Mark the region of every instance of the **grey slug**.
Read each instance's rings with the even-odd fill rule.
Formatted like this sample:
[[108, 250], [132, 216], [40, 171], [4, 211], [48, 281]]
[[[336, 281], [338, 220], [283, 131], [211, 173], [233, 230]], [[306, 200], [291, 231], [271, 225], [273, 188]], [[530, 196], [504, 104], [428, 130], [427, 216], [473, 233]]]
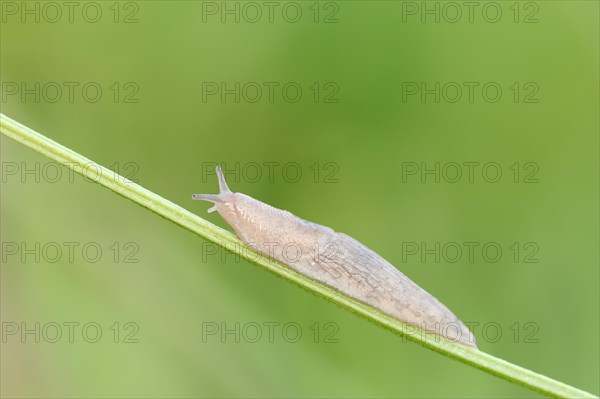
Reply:
[[388, 315], [453, 341], [477, 348], [473, 334], [450, 310], [379, 255], [348, 235], [337, 232], [330, 228], [304, 220], [285, 210], [280, 210], [241, 193], [231, 192], [218, 165], [216, 169], [219, 182], [220, 194], [194, 194], [191, 198], [215, 203], [207, 212], [217, 211], [220, 215], [235, 231], [242, 241], [264, 255], [287, 265], [303, 275], [329, 286]]

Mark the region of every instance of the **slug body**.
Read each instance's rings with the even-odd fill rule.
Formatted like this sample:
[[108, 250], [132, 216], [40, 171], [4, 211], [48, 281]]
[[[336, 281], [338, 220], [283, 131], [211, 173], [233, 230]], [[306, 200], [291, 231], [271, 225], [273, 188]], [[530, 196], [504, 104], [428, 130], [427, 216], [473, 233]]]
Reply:
[[306, 221], [286, 211], [275, 208], [241, 193], [234, 193], [229, 190], [221, 170], [217, 166], [220, 194], [193, 194], [192, 199], [209, 201], [215, 204], [208, 212], [216, 211], [232, 227], [243, 242], [264, 255], [289, 266], [305, 276], [325, 284], [359, 301], [374, 307], [393, 317], [462, 344], [476, 348], [475, 340], [471, 332], [451, 311], [380, 256], [348, 235], [337, 232], [328, 227]]

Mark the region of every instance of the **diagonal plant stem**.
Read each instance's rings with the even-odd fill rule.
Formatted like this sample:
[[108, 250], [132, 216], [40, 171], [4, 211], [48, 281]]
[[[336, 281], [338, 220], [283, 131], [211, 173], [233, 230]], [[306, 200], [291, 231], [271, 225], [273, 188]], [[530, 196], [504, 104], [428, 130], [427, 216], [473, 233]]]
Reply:
[[[352, 299], [333, 289], [308, 278], [287, 267], [257, 253], [247, 247], [234, 235], [131, 181], [19, 123], [0, 113], [0, 131], [5, 135], [93, 180], [109, 189], [196, 234], [295, 284], [342, 307], [347, 309], [391, 331], [428, 348], [494, 375], [552, 397], [565, 398], [597, 398], [597, 396], [472, 348], [449, 341], [388, 316], [374, 308]], [[88, 172], [93, 169], [94, 177]]]

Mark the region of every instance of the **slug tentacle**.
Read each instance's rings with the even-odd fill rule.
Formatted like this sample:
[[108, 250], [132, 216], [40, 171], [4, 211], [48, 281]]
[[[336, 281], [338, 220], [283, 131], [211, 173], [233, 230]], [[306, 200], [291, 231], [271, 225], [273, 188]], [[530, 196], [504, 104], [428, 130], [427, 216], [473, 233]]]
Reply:
[[193, 194], [192, 199], [208, 201], [214, 204], [208, 212], [217, 210], [222, 218], [230, 225], [245, 244], [310, 278], [321, 282], [353, 298], [400, 320], [467, 346], [477, 348], [474, 337], [467, 327], [445, 306], [434, 297], [416, 284], [385, 259], [350, 236], [335, 231], [328, 227], [306, 221], [284, 210], [278, 209], [241, 193], [233, 193], [226, 184], [221, 168], [217, 166], [216, 171], [219, 181], [220, 194]]
[[191, 199], [198, 200], [202, 200], [211, 202], [216, 203], [220, 201], [221, 200], [220, 195], [216, 194], [193, 194]]
[[230, 200], [233, 194], [229, 188], [227, 184], [223, 174], [220, 166], [216, 166], [216, 172], [218, 177], [220, 194], [193, 194], [191, 199], [198, 200], [209, 201], [216, 205], [208, 209], [208, 214], [218, 210], [217, 204], [221, 203], [225, 203]]
[[216, 171], [218, 178], [220, 193], [231, 193], [231, 191], [228, 186], [224, 177], [221, 167], [219, 165], [216, 167]]

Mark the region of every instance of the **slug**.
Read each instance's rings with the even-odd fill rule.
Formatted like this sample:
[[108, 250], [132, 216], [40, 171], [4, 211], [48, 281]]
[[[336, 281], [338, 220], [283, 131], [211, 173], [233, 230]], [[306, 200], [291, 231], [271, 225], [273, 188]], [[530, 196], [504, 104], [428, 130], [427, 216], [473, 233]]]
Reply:
[[287, 211], [275, 208], [244, 194], [231, 192], [219, 165], [216, 169], [220, 194], [193, 194], [192, 199], [208, 201], [214, 204], [207, 212], [217, 211], [220, 215], [235, 231], [242, 241], [262, 254], [288, 266], [302, 274], [337, 290], [388, 315], [454, 342], [477, 348], [473, 334], [450, 310], [379, 255], [353, 238], [330, 228], [304, 220]]

